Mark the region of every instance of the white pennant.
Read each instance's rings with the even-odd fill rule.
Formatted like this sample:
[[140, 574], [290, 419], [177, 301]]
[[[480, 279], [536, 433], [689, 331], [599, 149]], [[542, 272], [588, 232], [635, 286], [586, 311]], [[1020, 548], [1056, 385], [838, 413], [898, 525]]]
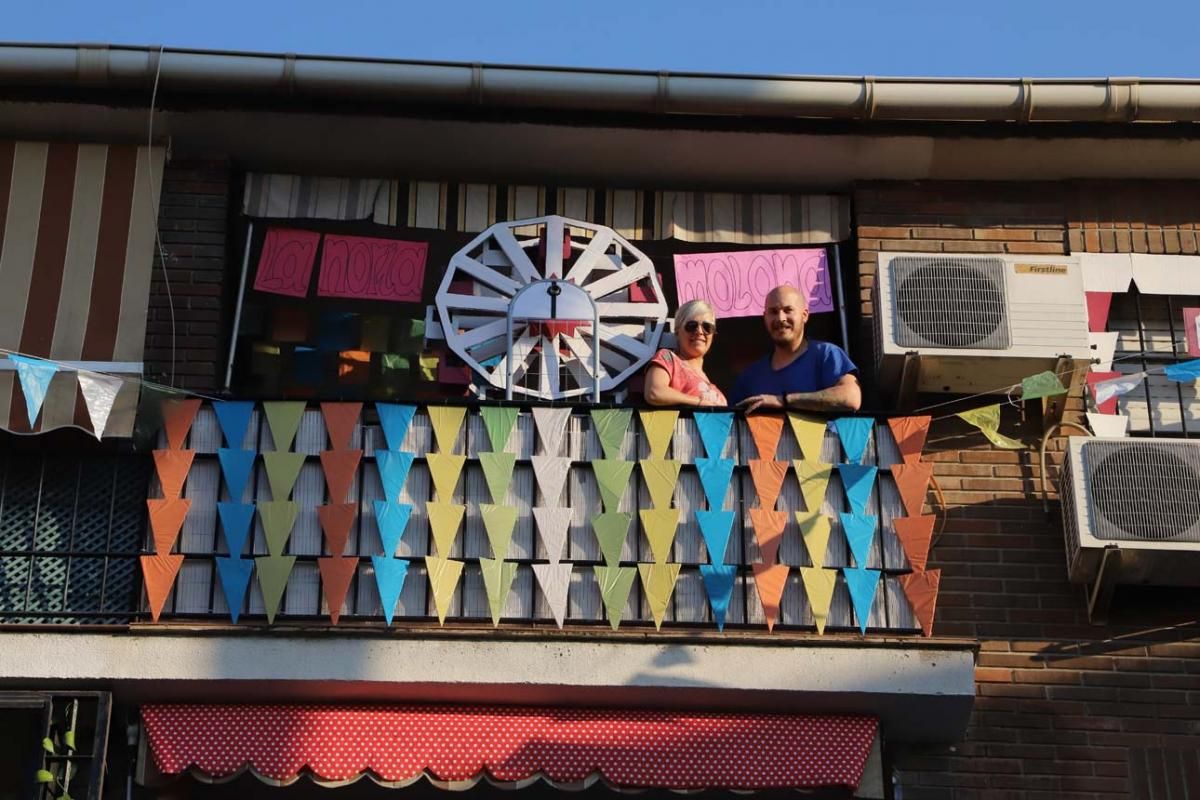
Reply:
[[125, 382], [120, 378], [88, 372], [79, 372], [77, 376], [79, 385], [88, 413], [93, 425], [93, 431], [98, 441], [103, 436], [118, 393]]
[[531, 460], [537, 485], [547, 506], [554, 507], [561, 505], [562, 492], [570, 467], [570, 459], [565, 457], [539, 456], [532, 456]]
[[1089, 332], [1089, 344], [1094, 353], [1094, 357], [1098, 362], [1091, 366], [1092, 371], [1106, 372], [1112, 370], [1112, 364], [1119, 331], [1111, 332]]
[[1103, 414], [1087, 412], [1086, 416], [1090, 427], [1095, 435], [1099, 437], [1114, 437], [1118, 438], [1126, 436], [1129, 422], [1128, 416], [1121, 414]]
[[559, 455], [562, 441], [571, 412], [571, 408], [534, 408], [533, 416], [540, 443], [540, 452], [545, 455], [554, 456]]
[[532, 567], [539, 585], [550, 609], [551, 613], [559, 628], [563, 627], [565, 618], [573, 564], [568, 562], [560, 564], [533, 564]]
[[1139, 372], [1134, 374], [1095, 383], [1093, 389], [1096, 407], [1113, 398], [1123, 395], [1139, 387], [1146, 376], [1146, 372]]
[[547, 554], [547, 558], [553, 565], [561, 560], [573, 514], [573, 509], [564, 507], [554, 508], [533, 507], [532, 511], [543, 546]]

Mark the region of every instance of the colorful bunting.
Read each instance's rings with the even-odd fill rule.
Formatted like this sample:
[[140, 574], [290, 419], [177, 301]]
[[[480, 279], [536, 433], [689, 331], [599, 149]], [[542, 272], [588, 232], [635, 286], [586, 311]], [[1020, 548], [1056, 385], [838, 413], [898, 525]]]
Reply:
[[798, 478], [806, 510], [814, 512], [821, 510], [824, 502], [829, 481], [833, 471], [833, 465], [809, 460], [795, 460], [793, 464]]
[[634, 581], [639, 573], [634, 567], [602, 566], [594, 566], [593, 570], [600, 590], [601, 598], [606, 610], [608, 619], [613, 630], [618, 630]]
[[430, 556], [425, 556], [425, 563], [427, 570], [430, 588], [432, 593], [439, 623], [444, 624], [446, 618], [449, 613], [452, 600], [464, 566], [463, 562]]
[[254, 566], [254, 560], [250, 559], [218, 557], [215, 561], [217, 574], [232, 623], [237, 624], [240, 614], [245, 603], [245, 599]]
[[386, 624], [390, 626], [392, 622], [396, 605], [402, 592], [410, 562], [404, 559], [393, 559], [386, 556], [371, 556], [378, 593]]
[[287, 451], [276, 451], [262, 453], [264, 467], [266, 472], [273, 500], [281, 501], [287, 500], [296, 481], [306, 458], [304, 454]]
[[839, 515], [843, 531], [856, 564], [860, 568], [864, 568], [868, 561], [870, 550], [874, 540], [877, 523], [877, 517], [872, 515], [841, 512]]
[[355, 557], [336, 556], [317, 558], [321, 580], [323, 596], [333, 625], [337, 625], [352, 580], [357, 572], [359, 560]]
[[498, 453], [506, 451], [509, 438], [518, 418], [518, 409], [514, 407], [503, 407], [487, 406], [480, 409], [480, 413], [491, 444], [491, 450]]
[[255, 511], [255, 504], [217, 502], [218, 514], [225, 539], [228, 553], [235, 558], [239, 557], [242, 553], [250, 533]]
[[376, 500], [374, 503], [375, 519], [383, 553], [387, 557], [393, 557], [406, 530], [411, 517], [412, 505], [408, 504]]
[[735, 511], [711, 510], [696, 510], [695, 515], [711, 563], [715, 565], [723, 564], [735, 517]]
[[718, 510], [722, 508], [727, 494], [730, 490], [735, 463], [734, 459], [720, 458], [696, 458], [695, 463], [700, 481], [710, 509]]
[[737, 565], [713, 564], [700, 565], [699, 569], [715, 622], [719, 631], [723, 631], [726, 616], [737, 574]]
[[733, 412], [699, 412], [692, 415], [704, 447], [706, 456], [710, 459], [722, 459], [725, 447], [733, 422]]
[[979, 429], [995, 446], [1005, 449], [1024, 449], [1024, 443], [999, 433], [1000, 409], [998, 404], [991, 405], [961, 412], [955, 415]]
[[826, 624], [838, 573], [837, 569], [826, 569], [819, 567], [799, 567], [818, 634], [823, 635]]
[[1094, 434], [1099, 437], [1112, 437], [1121, 438], [1127, 435], [1129, 423], [1128, 415], [1117, 414], [1107, 415], [1090, 412], [1086, 412], [1087, 421]]
[[888, 418], [888, 424], [903, 462], [907, 464], [919, 461], [926, 439], [931, 421], [931, 416], [911, 416]]
[[660, 459], [646, 459], [638, 462], [640, 466], [644, 484], [650, 496], [652, 508], [665, 508], [671, 505], [681, 466], [680, 461]]
[[161, 499], [147, 499], [149, 521], [156, 554], [163, 555], [171, 552], [191, 505], [191, 500], [177, 497], [169, 497]]
[[622, 497], [628, 484], [635, 463], [630, 461], [600, 459], [591, 462], [605, 512], [612, 512], [617, 511]]
[[143, 383], [137, 405], [133, 434], [133, 443], [137, 450], [142, 451], [157, 448], [158, 436], [163, 427], [163, 407], [168, 399], [179, 397], [180, 393], [176, 390]]
[[621, 459], [625, 434], [628, 430], [633, 412], [629, 409], [593, 409], [590, 413], [593, 429], [599, 441], [607, 459]]
[[498, 626], [506, 604], [517, 570], [516, 562], [494, 559], [480, 558], [479, 562], [492, 621], [494, 626]]
[[232, 450], [241, 450], [245, 443], [246, 436], [253, 411], [254, 403], [250, 401], [213, 401], [212, 407], [228, 448]]
[[1166, 366], [1164, 371], [1167, 379], [1178, 382], [1193, 382], [1200, 377], [1200, 359], [1197, 359]]
[[194, 458], [195, 450], [154, 450], [153, 455], [157, 475], [165, 497], [178, 497], [182, 495], [184, 484]]
[[632, 514], [621, 512], [610, 512], [596, 515], [591, 519], [592, 528], [600, 547], [604, 559], [607, 565], [614, 567], [620, 562], [623, 548], [632, 519]]
[[766, 619], [767, 629], [771, 632], [779, 617], [781, 600], [790, 570], [789, 566], [785, 564], [767, 564], [753, 563], [752, 568], [755, 580], [755, 587]]
[[854, 569], [846, 567], [842, 571], [861, 632], [865, 635], [881, 575], [880, 570], [858, 568]]
[[1100, 413], [1109, 414], [1115, 414], [1117, 409], [1116, 398], [1137, 389], [1141, 385], [1147, 374], [1143, 372], [1128, 374], [1117, 372], [1104, 372], [1092, 371], [1085, 377], [1092, 392], [1096, 408]]
[[913, 463], [892, 465], [891, 472], [907, 516], [912, 517], [920, 516], [923, 511], [928, 486], [933, 474], [933, 463]]
[[898, 576], [898, 580], [926, 637], [931, 636], [935, 613], [937, 596], [940, 583], [941, 569], [937, 569], [924, 572], [916, 572]]
[[652, 564], [640, 563], [637, 568], [642, 581], [645, 599], [650, 609], [656, 628], [660, 631], [680, 572], [681, 565], [677, 563], [656, 563]]
[[808, 415], [793, 413], [788, 413], [788, 419], [790, 426], [802, 452], [803, 459], [812, 462], [819, 462], [822, 457], [822, 449], [828, 424], [825, 419]]
[[517, 507], [510, 505], [496, 505], [480, 503], [479, 509], [493, 554], [495, 559], [504, 559], [508, 552], [517, 520]]
[[748, 463], [750, 474], [756, 490], [761, 508], [769, 510], [774, 509], [789, 465], [787, 461], [782, 461], [755, 459], [749, 459]]
[[570, 470], [571, 459], [564, 457], [535, 455], [531, 459], [535, 479], [543, 501], [548, 507], [556, 507], [561, 505], [563, 489]]
[[262, 501], [257, 504], [257, 509], [267, 543], [269, 552], [273, 557], [282, 555], [295, 522], [299, 508], [295, 502], [283, 500], [284, 501]]
[[358, 467], [363, 454], [363, 450], [331, 450], [319, 452], [326, 483], [330, 503], [342, 503], [347, 501], [354, 483]]
[[538, 584], [545, 598], [551, 614], [559, 628], [563, 627], [566, 616], [573, 564], [569, 563], [549, 563], [547, 564], [533, 564], [532, 568]]
[[415, 454], [394, 450], [375, 450], [376, 462], [386, 499], [390, 502], [399, 502], [408, 476], [415, 458]]
[[759, 460], [774, 460], [779, 441], [782, 434], [783, 418], [779, 416], [762, 414], [757, 414], [746, 417], [746, 423], [750, 434], [755, 444]]
[[321, 402], [320, 407], [330, 443], [330, 450], [350, 449], [356, 442], [352, 442], [353, 434], [362, 410], [363, 403], [359, 402]]
[[1067, 390], [1062, 384], [1058, 376], [1053, 371], [1044, 371], [1025, 378], [1021, 381], [1021, 400], [1026, 401], [1065, 394]]
[[455, 539], [464, 517], [466, 508], [464, 505], [438, 502], [427, 502], [426, 507], [426, 512], [429, 522], [436, 553], [445, 558], [452, 554]]
[[639, 418], [645, 433], [649, 451], [648, 455], [649, 459], [656, 460], [665, 459], [667, 450], [675, 430], [678, 419], [679, 412], [674, 410], [639, 410]]
[[540, 453], [547, 456], [559, 456], [561, 449], [561, 445], [571, 413], [571, 408], [555, 408], [541, 407], [533, 409], [532, 414], [541, 446]]
[[272, 555], [254, 559], [268, 623], [273, 624], [297, 556]]
[[450, 453], [454, 451], [456, 442], [466, 414], [465, 407], [429, 406], [428, 412], [433, 430], [438, 452], [443, 453]]
[[54, 363], [9, 353], [8, 358], [15, 368], [22, 389], [30, 427], [33, 428], [44, 402], [51, 381], [58, 370]]
[[449, 502], [453, 497], [465, 460], [465, 456], [452, 454], [431, 452], [426, 455], [426, 460], [435, 489], [436, 497], [443, 502]]
[[305, 401], [272, 401], [263, 403], [263, 410], [270, 430], [275, 451], [282, 452], [290, 450], [306, 408]]
[[644, 509], [639, 511], [644, 534], [649, 544], [654, 563], [665, 563], [670, 555], [680, 518], [680, 510], [676, 508], [659, 508], [655, 509]]
[[787, 522], [787, 512], [752, 508], [748, 510], [762, 562], [768, 564], [772, 564], [778, 561], [778, 552], [782, 539], [783, 532]]
[[573, 518], [573, 510], [566, 507], [543, 508], [535, 507], [532, 512], [547, 558], [554, 565], [561, 560], [567, 539], [567, 535]]
[[376, 410], [388, 449], [394, 451], [401, 450], [416, 412], [416, 406], [410, 405], [383, 403], [376, 403]]
[[219, 448], [217, 454], [221, 470], [231, 499], [239, 501], [244, 497], [252, 474], [256, 456], [256, 451]]
[[504, 452], [479, 452], [478, 457], [490, 494], [494, 503], [505, 503], [516, 460], [516, 456], [512, 453]]
[[843, 417], [833, 420], [833, 425], [837, 433], [848, 461], [853, 464], [861, 464], [872, 435], [874, 420], [869, 417]]
[[358, 503], [341, 503], [316, 506], [316, 512], [320, 525], [325, 537], [326, 548], [331, 556], [337, 557], [344, 554], [358, 509]]
[[178, 554], [161, 553], [153, 555], [142, 555], [140, 559], [149, 608], [153, 622], [158, 621], [172, 587], [184, 560], [184, 555]]
[[930, 514], [929, 516], [899, 517], [893, 519], [893, 524], [898, 539], [912, 567], [918, 571], [925, 571], [936, 517]]
[[832, 529], [832, 519], [819, 512], [794, 512], [796, 520], [800, 527], [803, 542], [813, 567], [824, 567], [830, 537]]
[[117, 395], [125, 383], [123, 379], [95, 373], [81, 371], [77, 373], [78, 384], [93, 428], [93, 432], [98, 440], [102, 438], [115, 402]]
[[840, 464], [837, 467], [851, 510], [861, 515], [866, 513], [877, 471], [876, 466]]
[[173, 449], [182, 449], [187, 436], [201, 404], [201, 400], [197, 398], [169, 398], [163, 401], [162, 410], [163, 424], [168, 440], [168, 448]]

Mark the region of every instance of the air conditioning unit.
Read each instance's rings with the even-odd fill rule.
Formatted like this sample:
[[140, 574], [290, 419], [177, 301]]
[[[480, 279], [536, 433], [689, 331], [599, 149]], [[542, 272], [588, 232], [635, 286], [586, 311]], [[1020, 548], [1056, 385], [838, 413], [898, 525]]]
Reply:
[[880, 253], [875, 288], [875, 313], [877, 373], [883, 387], [916, 381], [906, 389], [924, 392], [984, 393], [998, 391], [1042, 370], [1057, 370], [1063, 357], [1086, 363], [1093, 356], [1089, 343], [1085, 294], [1078, 259], [1070, 256], [1004, 256]]
[[1168, 586], [1200, 586], [1200, 441], [1153, 439], [1071, 437], [1061, 477], [1060, 486], [1069, 578], [1072, 582], [1089, 583], [1101, 579], [1116, 584], [1148, 584]]

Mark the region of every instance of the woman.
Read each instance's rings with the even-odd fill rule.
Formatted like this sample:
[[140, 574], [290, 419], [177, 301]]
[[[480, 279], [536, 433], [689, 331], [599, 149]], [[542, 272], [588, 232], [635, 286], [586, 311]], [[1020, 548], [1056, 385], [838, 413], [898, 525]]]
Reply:
[[711, 346], [716, 330], [714, 311], [704, 300], [691, 300], [680, 307], [675, 317], [676, 351], [661, 348], [648, 365], [644, 386], [644, 397], [649, 404], [659, 406], [693, 405], [698, 406], [724, 406], [728, 404], [724, 394], [711, 383], [703, 369], [704, 358]]

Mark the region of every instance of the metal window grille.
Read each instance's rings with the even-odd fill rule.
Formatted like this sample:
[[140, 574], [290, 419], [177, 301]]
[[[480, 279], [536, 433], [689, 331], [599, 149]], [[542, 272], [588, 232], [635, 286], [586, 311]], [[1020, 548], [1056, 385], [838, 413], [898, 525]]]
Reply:
[[1003, 261], [996, 258], [966, 259], [962, 258], [899, 256], [891, 261], [893, 302], [895, 310], [897, 343], [902, 346], [918, 348], [967, 348], [1002, 350], [1010, 347], [1010, 338]]
[[1125, 442], [1094, 441], [1084, 444], [1082, 452], [1086, 472], [1089, 497], [1097, 538], [1114, 541], [1157, 540], [1200, 542], [1200, 449], [1191, 443], [1162, 441], [1153, 443], [1132, 440]]

